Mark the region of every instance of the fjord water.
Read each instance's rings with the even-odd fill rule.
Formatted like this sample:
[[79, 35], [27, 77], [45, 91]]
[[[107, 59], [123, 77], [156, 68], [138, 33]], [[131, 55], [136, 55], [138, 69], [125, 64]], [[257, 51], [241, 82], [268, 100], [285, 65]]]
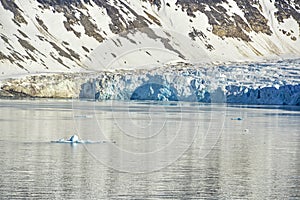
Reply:
[[[100, 102], [45, 100], [0, 100], [0, 199], [7, 199], [300, 199], [300, 107], [256, 106], [226, 105], [220, 104], [174, 103], [108, 101]], [[51, 143], [51, 141], [69, 137], [76, 132], [80, 138], [103, 142], [98, 144], [65, 144]]]

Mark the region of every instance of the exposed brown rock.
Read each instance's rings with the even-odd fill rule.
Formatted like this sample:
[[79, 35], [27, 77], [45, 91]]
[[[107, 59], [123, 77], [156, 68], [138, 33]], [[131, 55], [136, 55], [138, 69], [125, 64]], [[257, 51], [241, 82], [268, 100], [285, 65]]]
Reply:
[[67, 58], [71, 60], [73, 60], [73, 59], [69, 53], [68, 53], [60, 47], [55, 43], [53, 42], [49, 42], [52, 46], [59, 54], [59, 55]]
[[37, 17], [35, 18], [39, 25], [46, 31], [48, 31], [48, 29], [46, 25], [44, 23], [40, 18]]
[[89, 53], [90, 52], [89, 49], [84, 46], [82, 46], [83, 50], [84, 50]]
[[251, 29], [258, 33], [261, 32], [271, 36], [272, 32], [268, 24], [268, 20], [262, 15], [260, 10], [259, 10], [253, 5], [259, 5], [258, 2], [259, 1], [251, 0], [246, 1], [242, 0], [235, 0], [240, 9], [244, 12], [244, 15], [251, 27]]
[[5, 9], [11, 11], [14, 15], [14, 20], [17, 24], [20, 23], [20, 24], [22, 23], [27, 24], [27, 22], [24, 17], [23, 17], [21, 13], [22, 11], [16, 4], [14, 0], [0, 0], [1, 3], [4, 8]]
[[0, 60], [8, 59], [8, 58], [5, 54], [0, 51]]
[[251, 41], [250, 37], [246, 34], [245, 34], [241, 28], [236, 26], [233, 24], [224, 24], [220, 25], [213, 25], [213, 28], [212, 33], [221, 37], [221, 38], [226, 37], [239, 38], [245, 41]]
[[80, 17], [80, 21], [85, 30], [85, 34], [96, 39], [98, 42], [102, 42], [104, 40], [104, 36], [103, 38], [99, 33], [98, 34], [99, 30], [96, 24], [93, 24], [89, 19], [89, 17], [81, 13]]
[[157, 18], [145, 11], [144, 12], [148, 17], [150, 19], [155, 23], [160, 26], [161, 26], [161, 23]]
[[148, 0], [152, 5], [156, 5], [158, 7], [158, 11], [161, 7], [161, 1], [159, 0]]
[[[177, 0], [176, 4], [181, 6], [183, 11], [185, 10], [188, 16], [196, 17], [195, 12], [199, 11], [205, 14], [208, 18], [209, 24], [211, 24], [213, 28], [212, 32], [217, 35], [221, 37], [230, 37], [237, 38], [241, 39], [245, 41], [252, 41], [247, 33], [252, 30], [256, 32], [261, 32], [270, 35], [272, 32], [268, 25], [268, 21], [254, 5], [258, 3], [253, 0], [247, 1], [239, 0], [235, 0], [240, 9], [244, 12], [244, 15], [247, 20], [247, 23], [239, 16], [235, 14], [233, 17], [229, 16], [228, 15], [225, 8], [220, 5], [220, 3], [225, 2], [227, 0], [206, 0], [208, 1], [201, 0]], [[207, 11], [206, 7], [211, 8]], [[250, 27], [247, 25], [250, 24]]]
[[18, 40], [21, 45], [24, 49], [27, 49], [31, 51], [32, 52], [37, 51], [37, 49], [33, 46], [26, 40], [24, 40], [20, 38], [18, 38]]
[[65, 67], [69, 69], [71, 68], [64, 63], [63, 62], [61, 59], [62, 58], [57, 57], [59, 58], [55, 57], [55, 56], [53, 52], [51, 52], [50, 55], [52, 58]]
[[78, 60], [80, 60], [80, 55], [73, 50], [69, 48], [66, 47], [66, 48], [69, 52], [72, 57]]
[[0, 38], [6, 43], [10, 46], [12, 47], [10, 43], [9, 42], [8, 38], [4, 35], [0, 34]]
[[29, 40], [29, 38], [25, 33], [18, 29], [18, 31], [24, 38], [28, 38]]
[[278, 21], [282, 23], [284, 20], [289, 18], [292, 17], [296, 20], [300, 29], [300, 14], [299, 10], [300, 6], [300, 1], [298, 0], [294, 0], [295, 8], [292, 6], [291, 5], [288, 1], [284, 0], [276, 0], [275, 3], [275, 5], [278, 10], [279, 11], [275, 12], [275, 16], [276, 16]]

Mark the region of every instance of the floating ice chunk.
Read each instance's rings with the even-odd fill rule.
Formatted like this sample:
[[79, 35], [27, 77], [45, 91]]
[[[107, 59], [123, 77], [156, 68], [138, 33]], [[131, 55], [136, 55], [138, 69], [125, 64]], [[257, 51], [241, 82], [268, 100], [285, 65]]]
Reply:
[[235, 120], [239, 121], [243, 119], [239, 117], [235, 118], [231, 118], [231, 120]]
[[77, 142], [79, 139], [79, 137], [75, 134], [76, 135], [72, 135], [69, 140], [69, 141], [73, 142]]

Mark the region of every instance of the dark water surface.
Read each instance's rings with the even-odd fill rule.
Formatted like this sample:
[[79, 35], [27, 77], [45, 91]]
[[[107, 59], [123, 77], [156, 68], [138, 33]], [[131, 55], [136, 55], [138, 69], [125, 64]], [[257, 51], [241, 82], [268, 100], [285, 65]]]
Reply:
[[[128, 102], [92, 102], [45, 100], [0, 100], [0, 199], [300, 199], [300, 114], [299, 107], [236, 106], [180, 103]], [[75, 145], [51, 143], [50, 141], [68, 137], [77, 132], [80, 138], [107, 142], [98, 144]]]

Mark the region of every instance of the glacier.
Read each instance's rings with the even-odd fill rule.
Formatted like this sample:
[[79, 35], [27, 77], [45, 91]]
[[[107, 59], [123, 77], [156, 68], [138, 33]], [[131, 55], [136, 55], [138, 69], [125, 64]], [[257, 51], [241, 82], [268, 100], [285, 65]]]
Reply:
[[207, 103], [229, 103], [267, 105], [300, 105], [300, 59], [272, 62], [235, 64], [214, 66], [190, 64], [186, 63], [175, 63], [151, 69], [120, 70], [106, 71], [98, 71], [79, 73], [57, 74], [42, 74], [26, 76], [22, 78], [3, 80], [1, 85], [0, 96], [5, 97], [32, 97], [55, 98], [73, 98], [83, 100], [138, 100], [171, 101], [202, 102]]

